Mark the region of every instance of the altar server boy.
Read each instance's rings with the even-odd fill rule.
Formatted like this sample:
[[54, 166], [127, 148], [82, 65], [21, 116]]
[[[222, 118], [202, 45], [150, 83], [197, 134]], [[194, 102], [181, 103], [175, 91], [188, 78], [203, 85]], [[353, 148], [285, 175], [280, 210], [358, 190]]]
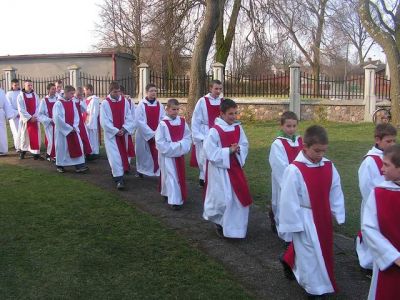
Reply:
[[221, 103], [220, 110], [220, 117], [215, 120], [215, 124], [210, 130], [204, 144], [204, 149], [207, 161], [206, 171], [206, 178], [204, 210], [203, 215], [204, 219], [211, 221], [216, 224], [216, 231], [219, 236], [230, 238], [245, 238], [247, 231], [249, 208], [252, 201], [247, 181], [243, 169], [248, 152], [248, 141], [243, 129], [238, 121], [236, 123], [237, 111], [237, 105], [232, 99], [226, 99]]
[[158, 153], [161, 178], [161, 195], [167, 198], [168, 204], [175, 210], [179, 210], [187, 198], [187, 194], [185, 172], [185, 159], [184, 155], [190, 151], [191, 143], [191, 132], [183, 117], [178, 116], [180, 108], [179, 100], [173, 99], [169, 99], [167, 104], [166, 115], [160, 123], [156, 131], [155, 137]]
[[10, 119], [14, 117], [17, 113], [11, 107], [6, 97], [4, 90], [0, 88], [0, 155], [3, 155], [7, 154], [8, 150], [8, 139], [6, 123], [7, 125], [7, 119]]
[[92, 152], [91, 154], [96, 156], [99, 155], [100, 135], [99, 113], [100, 107], [100, 101], [98, 97], [94, 94], [94, 90], [92, 84], [86, 84], [84, 87], [84, 93], [86, 98], [85, 102], [87, 107], [86, 112], [83, 113], [83, 117], [87, 128], [88, 134], [89, 139]]
[[86, 114], [87, 107], [85, 102], [83, 89], [82, 87], [78, 87], [75, 92], [74, 98], [74, 102], [78, 112], [79, 118], [79, 134], [81, 138], [83, 145], [84, 152], [86, 160], [91, 160], [95, 157], [92, 154], [92, 149], [90, 143], [87, 129], [83, 118], [84, 114]]
[[19, 124], [20, 120], [18, 110], [17, 100], [18, 96], [20, 93], [20, 87], [18, 79], [12, 79], [11, 82], [11, 90], [6, 93], [6, 97], [10, 105], [10, 107], [14, 116], [13, 118], [9, 119], [10, 128], [13, 136], [14, 147], [16, 151], [16, 152], [20, 152], [20, 139]]
[[293, 240], [283, 258], [286, 264], [291, 267], [295, 277], [311, 298], [336, 291], [336, 285], [334, 276], [333, 229], [332, 214], [340, 225], [345, 222], [345, 215], [344, 199], [341, 187], [339, 174], [331, 161], [323, 157], [328, 147], [328, 136], [326, 131], [322, 126], [314, 125], [305, 130], [303, 149], [286, 169], [284, 173], [279, 204], [279, 231], [292, 234]]

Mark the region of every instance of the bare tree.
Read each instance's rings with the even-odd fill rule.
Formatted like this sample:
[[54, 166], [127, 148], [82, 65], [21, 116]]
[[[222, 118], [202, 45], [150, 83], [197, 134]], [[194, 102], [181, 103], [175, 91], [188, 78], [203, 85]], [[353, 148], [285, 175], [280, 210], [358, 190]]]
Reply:
[[391, 76], [391, 91], [392, 113], [392, 118], [393, 122], [396, 126], [400, 126], [400, 111], [399, 107], [400, 99], [400, 84], [399, 80], [400, 70], [400, 6], [399, 1], [390, 1], [378, 0], [374, 1], [366, 0], [359, 0], [358, 12], [363, 25], [374, 40], [383, 48], [386, 55]]

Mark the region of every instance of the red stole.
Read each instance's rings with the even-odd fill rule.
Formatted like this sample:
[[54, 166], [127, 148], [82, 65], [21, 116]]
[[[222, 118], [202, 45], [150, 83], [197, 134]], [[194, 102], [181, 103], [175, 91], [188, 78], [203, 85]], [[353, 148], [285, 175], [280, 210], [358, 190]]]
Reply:
[[[293, 164], [300, 170], [307, 188], [310, 200], [313, 217], [322, 253], [327, 271], [332, 285], [335, 291], [337, 290], [334, 276], [333, 229], [332, 217], [329, 198], [332, 182], [333, 173], [332, 168], [332, 164], [329, 160], [324, 162], [324, 166], [316, 167], [307, 167], [305, 163], [294, 161]], [[295, 250], [292, 242], [284, 258], [285, 260], [291, 267], [294, 263], [294, 257], [287, 262], [288, 253]]]
[[79, 126], [80, 134], [79, 132], [82, 141], [84, 152], [87, 155], [92, 153], [92, 148], [91, 150], [90, 142], [88, 137], [86, 128], [84, 123], [83, 114], [86, 114], [86, 112], [82, 113], [81, 111], [80, 100], [78, 99], [79, 102], [75, 102], [76, 107], [78, 112], [79, 118]]
[[277, 139], [279, 139], [282, 143], [284, 147], [288, 160], [289, 164], [293, 162], [297, 156], [299, 152], [303, 149], [303, 142], [301, 137], [298, 138], [298, 146], [291, 146], [287, 140], [288, 139], [278, 137]]
[[[133, 157], [133, 146], [132, 141], [128, 135], [128, 146], [126, 143], [125, 134], [121, 136], [115, 135], [117, 145], [120, 155], [123, 166], [124, 171], [130, 171], [129, 157]], [[125, 122], [125, 114], [126, 116], [125, 107], [125, 98], [121, 96], [121, 100], [113, 102], [108, 96], [106, 99], [109, 103], [113, 118], [113, 124], [117, 129], [121, 130]]]
[[[53, 112], [52, 112], [55, 102], [50, 102], [48, 97], [45, 97], [45, 101], [49, 117], [49, 118], [53, 119]], [[53, 134], [52, 146], [51, 150], [50, 157], [54, 158], [55, 156], [55, 129], [54, 124], [52, 124], [52, 128]], [[47, 144], [48, 144], [46, 136], [45, 137], [45, 142], [47, 148]]]
[[[157, 105], [155, 106], [149, 106], [148, 104], [144, 102], [146, 116], [147, 124], [154, 132], [157, 128], [159, 123], [160, 117], [160, 104], [157, 100]], [[148, 141], [148, 143], [153, 161], [154, 168], [153, 172], [156, 173], [159, 168], [158, 161], [158, 152], [156, 148], [155, 139], [153, 138]]]
[[[73, 130], [66, 136], [68, 146], [68, 150], [71, 158], [75, 158], [79, 157], [83, 155], [79, 140], [78, 133], [74, 130]], [[61, 102], [64, 108], [65, 112], [65, 122], [71, 126], [75, 125], [74, 124], [74, 103], [72, 100], [66, 101], [61, 100]]]
[[[375, 190], [377, 213], [378, 222], [381, 234], [400, 252], [400, 223], [399, 219], [400, 213], [400, 192], [377, 187]], [[384, 271], [379, 271], [376, 294], [376, 300], [394, 299], [398, 299], [400, 292], [400, 267], [394, 264]]]
[[[252, 204], [252, 199], [244, 172], [235, 154], [230, 154], [230, 168], [228, 169], [228, 173], [232, 187], [241, 204], [245, 207]], [[235, 126], [235, 130], [227, 132], [222, 129], [218, 124], [213, 127], [217, 130], [221, 141], [221, 146], [224, 148], [229, 147], [235, 143], [239, 143], [240, 137], [240, 125]]]
[[[29, 119], [27, 123], [27, 128], [30, 144], [30, 148], [33, 150], [39, 150], [40, 148], [39, 136], [38, 129], [39, 131], [38, 122], [31, 122]], [[34, 92], [32, 92], [32, 98], [27, 98], [25, 93], [23, 91], [23, 95], [26, 108], [27, 112], [32, 116], [36, 113], [36, 98]]]
[[375, 162], [379, 171], [381, 176], [383, 175], [382, 171], [383, 163], [382, 158], [378, 155], [370, 154], [372, 155], [367, 155], [363, 158], [365, 159], [367, 157], [371, 157]]
[[[179, 157], [175, 157], [175, 162], [179, 183], [181, 192], [182, 200], [185, 201], [187, 197], [187, 191], [185, 177], [185, 159], [184, 155], [183, 155]], [[181, 118], [181, 124], [177, 126], [172, 125], [169, 120], [164, 120], [164, 121], [168, 128], [172, 142], [177, 142], [182, 140], [184, 135], [185, 127], [185, 119]]]

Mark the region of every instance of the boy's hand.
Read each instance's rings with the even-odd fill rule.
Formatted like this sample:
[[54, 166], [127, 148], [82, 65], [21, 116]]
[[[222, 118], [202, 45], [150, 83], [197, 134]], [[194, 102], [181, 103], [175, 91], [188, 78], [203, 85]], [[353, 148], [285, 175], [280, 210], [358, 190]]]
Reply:
[[36, 122], [37, 122], [37, 118], [34, 116], [33, 116], [28, 120], [33, 123]]
[[230, 149], [230, 152], [231, 154], [240, 153], [240, 146], [236, 143], [234, 144], [232, 144], [229, 149]]
[[399, 267], [400, 267], [400, 258], [397, 259], [397, 261], [396, 259], [394, 263]]

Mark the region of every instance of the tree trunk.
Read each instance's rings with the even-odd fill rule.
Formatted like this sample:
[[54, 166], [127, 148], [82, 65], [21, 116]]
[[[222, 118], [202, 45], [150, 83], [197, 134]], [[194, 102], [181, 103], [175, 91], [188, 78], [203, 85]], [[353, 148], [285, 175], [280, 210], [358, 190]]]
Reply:
[[206, 0], [206, 9], [204, 21], [195, 44], [193, 55], [191, 62], [190, 79], [189, 93], [186, 114], [187, 120], [191, 120], [192, 113], [197, 101], [202, 95], [205, 89], [206, 69], [206, 61], [218, 23], [219, 15], [219, 5], [221, 0]]

